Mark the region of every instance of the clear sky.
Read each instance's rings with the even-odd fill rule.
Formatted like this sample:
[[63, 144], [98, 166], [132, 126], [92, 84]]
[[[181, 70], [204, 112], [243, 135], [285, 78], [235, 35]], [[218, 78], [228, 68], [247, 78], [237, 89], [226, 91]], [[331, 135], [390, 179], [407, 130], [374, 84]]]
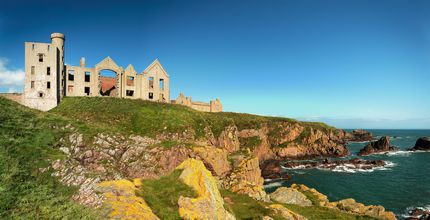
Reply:
[[94, 65], [108, 55], [124, 68], [131, 62], [139, 73], [155, 59], [159, 59], [171, 76], [171, 98], [176, 98], [181, 91], [199, 101], [205, 101], [219, 97], [223, 103], [225, 111], [244, 112], [266, 115], [284, 116], [304, 120], [323, 121], [342, 128], [430, 128], [430, 0], [314, 0], [220, 1], [191, 0], [171, 1], [158, 0], [144, 1], [58, 1], [34, 1], [2, 0], [0, 4], [0, 92], [22, 91], [22, 71], [24, 67], [24, 41], [50, 42], [50, 32], [63, 32], [66, 36], [66, 64], [78, 65], [80, 56], [86, 57], [87, 65]]

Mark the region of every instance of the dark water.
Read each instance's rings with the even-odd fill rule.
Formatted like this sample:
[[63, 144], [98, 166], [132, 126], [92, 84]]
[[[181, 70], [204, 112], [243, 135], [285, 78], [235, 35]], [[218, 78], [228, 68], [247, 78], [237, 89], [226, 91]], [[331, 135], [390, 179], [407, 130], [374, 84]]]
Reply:
[[[430, 130], [369, 130], [375, 136], [381, 136], [385, 135], [391, 137], [391, 144], [400, 148], [400, 152], [387, 155], [383, 154], [360, 157], [366, 159], [380, 159], [394, 163], [391, 167], [387, 167], [381, 170], [375, 170], [371, 172], [364, 172], [349, 170], [341, 172], [327, 171], [314, 169], [312, 170], [287, 170], [292, 177], [292, 181], [286, 182], [281, 185], [289, 186], [292, 182], [301, 183], [316, 189], [329, 197], [330, 201], [333, 201], [348, 198], [352, 198], [367, 205], [382, 205], [388, 210], [395, 212], [400, 218], [406, 211], [409, 207], [425, 207], [430, 208], [430, 152], [425, 152], [409, 153], [404, 150], [413, 147], [418, 137], [430, 136]], [[358, 152], [367, 143], [351, 143], [348, 147], [352, 155], [347, 158], [357, 157]], [[267, 191], [273, 191], [276, 187], [269, 187]]]

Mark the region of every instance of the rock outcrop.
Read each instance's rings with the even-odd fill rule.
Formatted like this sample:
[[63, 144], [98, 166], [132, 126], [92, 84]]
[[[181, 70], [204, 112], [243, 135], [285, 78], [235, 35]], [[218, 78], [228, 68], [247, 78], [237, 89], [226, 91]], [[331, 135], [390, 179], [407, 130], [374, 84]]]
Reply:
[[231, 168], [227, 158], [228, 154], [228, 151], [224, 149], [213, 147], [215, 146], [208, 146], [204, 147], [197, 147], [193, 148], [193, 150], [197, 155], [198, 157], [202, 159], [206, 166], [210, 171], [213, 171], [213, 174], [219, 177], [223, 177], [228, 173], [230, 172]]
[[154, 214], [150, 208], [143, 199], [135, 194], [136, 188], [140, 184], [140, 180], [138, 178], [133, 182], [123, 179], [122, 180], [108, 181], [102, 182], [98, 184], [98, 190], [103, 194], [104, 198], [104, 205], [109, 208], [109, 212], [108, 217], [114, 219], [139, 219], [156, 220], [160, 219]]
[[375, 153], [379, 153], [388, 152], [396, 150], [396, 149], [394, 146], [390, 145], [390, 140], [388, 136], [384, 136], [379, 139], [379, 140], [368, 143], [364, 148], [360, 150], [359, 155], [362, 156], [363, 156]]
[[307, 186], [300, 184], [294, 184], [290, 187], [302, 192], [306, 192], [312, 194], [314, 198], [314, 205], [325, 207], [353, 214], [360, 215], [364, 215], [380, 219], [392, 220], [396, 220], [395, 214], [393, 212], [385, 211], [385, 208], [381, 206], [372, 206], [374, 205], [365, 206], [364, 204], [356, 202], [354, 199], [347, 199], [341, 200], [337, 202], [330, 202], [327, 197], [316, 190], [312, 188], [308, 188]]
[[416, 151], [417, 150], [430, 150], [430, 138], [428, 137], [422, 137], [418, 138], [416, 142], [414, 147], [410, 150]]
[[280, 216], [287, 220], [307, 220], [307, 218], [293, 212], [282, 205], [278, 204], [272, 204], [268, 206], [275, 214]]
[[268, 201], [269, 199], [267, 194], [265, 193], [263, 183], [264, 185], [264, 180], [261, 176], [261, 171], [259, 166], [259, 162], [258, 158], [254, 157], [255, 158], [248, 158], [241, 161], [237, 167], [235, 167], [231, 174], [224, 179], [223, 183], [223, 187], [237, 193], [245, 194], [257, 200]]
[[279, 187], [274, 192], [269, 195], [271, 200], [286, 204], [293, 204], [301, 206], [311, 206], [312, 202], [302, 193], [297, 190], [297, 189], [285, 187]]
[[346, 139], [351, 142], [358, 142], [371, 141], [373, 140], [373, 136], [369, 131], [363, 130], [357, 129], [359, 130], [354, 130], [350, 133], [347, 134]]
[[209, 171], [205, 167], [202, 161], [194, 159], [187, 159], [176, 168], [182, 170], [183, 170], [179, 178], [183, 182], [194, 189], [198, 195], [197, 198], [180, 197], [178, 202], [179, 208], [179, 215], [184, 219], [220, 219], [231, 220], [235, 219], [234, 216], [227, 212], [224, 208], [224, 201], [219, 191], [215, 180]]

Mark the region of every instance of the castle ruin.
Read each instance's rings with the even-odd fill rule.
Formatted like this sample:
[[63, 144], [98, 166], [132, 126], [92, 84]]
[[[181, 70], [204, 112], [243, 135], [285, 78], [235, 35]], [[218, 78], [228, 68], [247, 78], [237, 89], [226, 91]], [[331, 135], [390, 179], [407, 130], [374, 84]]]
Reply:
[[[218, 112], [222, 111], [222, 103], [217, 99], [208, 103], [200, 102], [193, 102], [190, 97], [186, 97], [181, 93], [177, 100], [170, 100], [170, 78], [166, 71], [157, 59], [150, 64], [140, 75], [131, 64], [124, 69], [116, 64], [110, 57], [104, 59], [93, 67], [86, 67], [85, 58], [81, 58], [79, 66], [65, 65], [65, 38], [64, 34], [54, 32], [51, 36], [51, 43], [25, 42], [25, 78], [24, 93], [21, 102], [26, 106], [44, 111], [47, 111], [57, 106], [65, 96], [105, 96], [123, 98], [138, 99], [184, 105], [200, 111], [213, 112]], [[103, 75], [103, 71], [109, 71], [112, 75]]]

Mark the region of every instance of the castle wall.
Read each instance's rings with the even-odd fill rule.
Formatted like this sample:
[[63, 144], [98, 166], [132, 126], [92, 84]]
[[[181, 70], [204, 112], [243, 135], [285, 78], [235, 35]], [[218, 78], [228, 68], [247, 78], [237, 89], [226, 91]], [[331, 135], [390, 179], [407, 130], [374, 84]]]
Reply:
[[173, 101], [172, 102], [172, 103], [186, 106], [199, 111], [210, 112], [221, 112], [222, 110], [222, 105], [219, 99], [213, 100], [212, 99], [209, 103], [201, 102], [194, 102], [192, 101], [192, 97], [187, 97], [181, 93], [180, 93], [177, 99]]

